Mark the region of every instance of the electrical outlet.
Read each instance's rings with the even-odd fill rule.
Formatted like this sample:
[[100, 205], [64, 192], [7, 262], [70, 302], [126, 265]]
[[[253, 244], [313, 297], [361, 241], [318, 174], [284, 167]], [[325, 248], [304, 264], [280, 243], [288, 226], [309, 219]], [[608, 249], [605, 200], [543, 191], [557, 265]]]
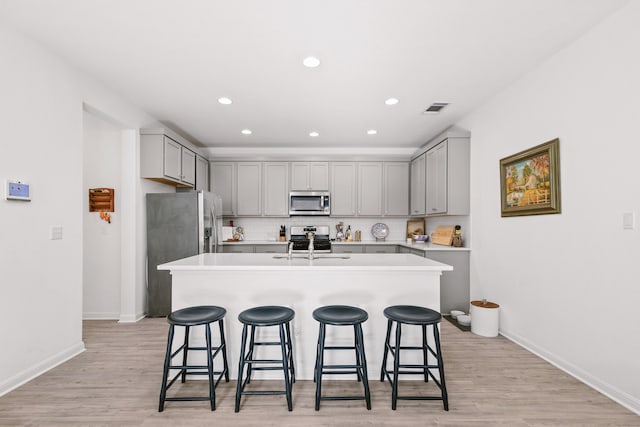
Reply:
[[50, 229], [50, 240], [62, 240], [63, 236], [63, 227], [61, 226], [51, 226]]
[[624, 213], [623, 214], [623, 229], [630, 230], [634, 230], [635, 228], [635, 212], [626, 212]]

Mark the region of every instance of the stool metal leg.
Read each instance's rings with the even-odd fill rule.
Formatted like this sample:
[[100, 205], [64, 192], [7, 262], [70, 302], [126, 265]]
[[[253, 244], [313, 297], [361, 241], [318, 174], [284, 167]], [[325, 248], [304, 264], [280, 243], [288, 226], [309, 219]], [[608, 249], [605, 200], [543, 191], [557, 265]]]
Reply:
[[290, 324], [288, 321], [285, 325], [287, 341], [287, 345], [289, 357], [289, 368], [291, 373], [292, 383], [295, 383], [295, 369], [293, 352], [291, 336], [290, 329]]
[[163, 412], [166, 395], [168, 374], [171, 357], [173, 337], [174, 337], [174, 325], [170, 325], [168, 335], [166, 352], [163, 373], [163, 377], [160, 396], [159, 401], [159, 412]]
[[365, 396], [366, 406], [369, 411], [371, 408], [370, 392], [368, 380], [367, 365], [365, 352], [364, 345], [364, 340], [362, 328], [360, 323], [357, 324], [355, 329], [356, 343], [356, 363], [361, 367], [356, 369], [359, 379], [361, 376], [363, 384]]
[[245, 351], [247, 336], [247, 326], [245, 323], [242, 330], [242, 336], [240, 350], [240, 358], [238, 372], [237, 385], [235, 405], [235, 412], [239, 412], [241, 395], [244, 384], [243, 383], [243, 374], [245, 362]]
[[443, 402], [444, 410], [447, 411], [449, 410], [448, 403], [448, 395], [446, 387], [444, 368], [439, 335], [439, 329], [437, 324], [432, 324], [433, 329], [436, 349], [437, 355], [436, 355], [439, 373], [440, 375], [440, 382], [441, 394]]
[[227, 349], [224, 331], [223, 319], [220, 319], [218, 323], [220, 332], [221, 342], [220, 346], [222, 350], [223, 366], [225, 382], [229, 382], [229, 372], [227, 356]]
[[390, 350], [389, 346], [390, 344], [390, 339], [392, 328], [392, 321], [388, 320], [386, 336], [384, 348], [383, 358], [380, 379], [381, 382], [384, 382], [387, 371], [387, 357]]
[[[248, 362], [253, 360], [254, 347], [255, 341], [255, 326], [251, 325], [250, 328], [250, 336], [249, 349], [247, 358]], [[250, 383], [251, 379], [252, 371], [252, 363], [247, 363], [247, 383]]]
[[[183, 361], [182, 366], [186, 366], [187, 365], [187, 361], [189, 345], [189, 336], [190, 328], [189, 326], [185, 326], [184, 338], [183, 357]], [[181, 371], [181, 382], [184, 383], [186, 379], [186, 375], [187, 371], [185, 367]]]
[[288, 409], [290, 411], [292, 411], [292, 404], [291, 385], [289, 373], [288, 359], [289, 359], [287, 348], [288, 348], [286, 341], [284, 327], [281, 323], [279, 326], [279, 332], [281, 344], [283, 371], [285, 383], [285, 391]]
[[424, 381], [427, 382], [429, 377], [428, 372], [428, 348], [427, 333], [426, 331], [427, 327], [426, 325], [422, 325], [422, 343], [423, 353], [424, 375]]
[[315, 377], [316, 377], [316, 389], [315, 406], [315, 410], [318, 411], [320, 407], [322, 377], [324, 362], [323, 358], [324, 354], [325, 338], [326, 328], [324, 323], [320, 323], [319, 329], [318, 348], [318, 352]]
[[398, 393], [398, 380], [400, 361], [401, 334], [401, 322], [396, 322], [395, 346], [393, 351], [394, 361], [393, 377], [392, 388], [392, 410], [396, 410], [397, 401]]
[[215, 409], [215, 389], [213, 360], [212, 356], [211, 347], [211, 333], [210, 324], [205, 324], [205, 335], [207, 354], [207, 367], [209, 382], [209, 393], [211, 409], [213, 412]]

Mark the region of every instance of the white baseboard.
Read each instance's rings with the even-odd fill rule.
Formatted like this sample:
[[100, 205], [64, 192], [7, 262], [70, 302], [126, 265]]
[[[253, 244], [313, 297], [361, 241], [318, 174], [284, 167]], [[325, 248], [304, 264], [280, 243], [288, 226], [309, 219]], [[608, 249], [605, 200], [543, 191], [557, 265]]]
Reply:
[[145, 318], [145, 314], [138, 314], [136, 315], [121, 315], [120, 314], [118, 323], [135, 323]]
[[118, 320], [120, 317], [120, 312], [83, 312], [83, 320]]
[[0, 383], [0, 397], [4, 395], [53, 368], [61, 364], [83, 352], [85, 349], [84, 342], [80, 340], [80, 342], [63, 351], [56, 354], [29, 368], [23, 371], [18, 373], [2, 383]]
[[499, 334], [531, 352], [599, 392], [603, 394], [636, 414], [640, 415], [640, 400], [613, 386], [592, 376], [592, 375], [571, 363], [538, 346], [517, 334], [508, 332], [501, 329]]

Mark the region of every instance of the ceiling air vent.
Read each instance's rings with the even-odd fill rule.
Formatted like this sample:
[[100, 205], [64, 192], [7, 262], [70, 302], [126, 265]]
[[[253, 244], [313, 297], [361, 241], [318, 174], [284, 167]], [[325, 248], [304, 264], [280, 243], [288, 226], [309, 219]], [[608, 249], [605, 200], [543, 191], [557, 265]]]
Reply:
[[449, 104], [447, 103], [434, 103], [428, 107], [423, 113], [424, 114], [436, 114], [438, 113]]

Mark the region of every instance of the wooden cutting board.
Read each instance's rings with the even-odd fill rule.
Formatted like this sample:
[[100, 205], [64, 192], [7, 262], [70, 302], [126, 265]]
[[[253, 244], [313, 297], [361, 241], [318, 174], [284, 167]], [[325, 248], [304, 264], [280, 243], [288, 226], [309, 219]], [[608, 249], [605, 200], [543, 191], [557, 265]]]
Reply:
[[435, 231], [431, 235], [431, 243], [441, 245], [451, 246], [453, 241], [453, 237], [455, 232], [455, 226], [438, 226]]

